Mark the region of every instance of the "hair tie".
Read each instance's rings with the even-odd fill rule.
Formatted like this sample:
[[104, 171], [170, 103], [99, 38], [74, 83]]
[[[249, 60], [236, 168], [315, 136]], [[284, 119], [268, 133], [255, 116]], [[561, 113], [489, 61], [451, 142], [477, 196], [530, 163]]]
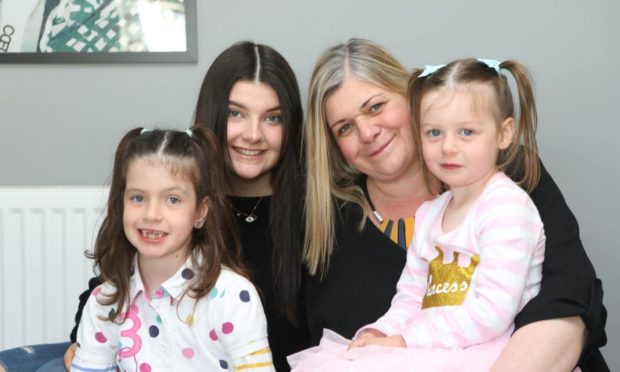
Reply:
[[145, 127], [140, 131], [140, 135], [141, 135], [151, 130]]
[[500, 64], [501, 62], [491, 59], [484, 59], [478, 58], [477, 60], [482, 63], [486, 65], [487, 67], [492, 68], [499, 74], [501, 69]]
[[428, 76], [432, 74], [438, 70], [445, 66], [445, 64], [440, 64], [442, 65], [425, 65], [425, 69], [422, 72], [418, 77], [424, 77]]
[[188, 129], [185, 130], [185, 132], [190, 138], [194, 135], [193, 134], [192, 130], [188, 128]]

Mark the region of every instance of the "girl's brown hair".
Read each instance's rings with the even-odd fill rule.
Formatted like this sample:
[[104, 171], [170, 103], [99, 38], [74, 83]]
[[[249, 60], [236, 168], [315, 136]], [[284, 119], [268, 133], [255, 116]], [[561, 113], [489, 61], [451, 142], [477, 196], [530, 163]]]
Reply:
[[214, 286], [223, 265], [240, 274], [245, 275], [246, 271], [241, 262], [241, 249], [234, 230], [235, 223], [225, 191], [224, 161], [215, 136], [206, 128], [196, 127], [190, 132], [167, 130], [153, 130], [145, 131], [139, 128], [129, 131], [121, 140], [116, 151], [112, 179], [107, 206], [107, 213], [97, 236], [94, 251], [87, 255], [95, 261], [94, 265], [103, 280], [112, 284], [116, 291], [99, 302], [105, 305], [116, 305], [117, 311], [110, 315], [109, 320], [114, 320], [129, 304], [129, 281], [133, 263], [137, 251], [128, 240], [123, 228], [124, 194], [126, 183], [126, 173], [129, 165], [137, 159], [147, 157], [162, 161], [174, 172], [182, 172], [194, 183], [197, 206], [206, 198], [208, 202], [208, 211], [205, 222], [200, 229], [193, 228], [190, 255], [197, 271], [195, 281], [187, 293], [194, 298], [205, 296]]
[[[531, 75], [524, 65], [516, 61], [508, 60], [501, 63], [496, 68], [478, 59], [462, 59], [450, 63], [425, 76], [420, 77], [424, 69], [415, 69], [409, 81], [408, 94], [414, 130], [414, 136], [417, 154], [424, 169], [424, 174], [428, 185], [433, 180], [433, 176], [428, 171], [422, 157], [421, 135], [420, 131], [421, 115], [420, 108], [422, 100], [427, 93], [438, 90], [462, 88], [473, 88], [477, 85], [485, 85], [491, 88], [493, 94], [491, 98], [491, 113], [496, 119], [498, 124], [509, 118], [515, 118], [516, 122], [516, 127], [512, 142], [506, 149], [499, 152], [497, 163], [498, 169], [514, 179], [518, 184], [529, 192], [533, 190], [537, 184], [540, 176], [540, 168], [536, 141], [537, 113], [534, 97]], [[519, 118], [516, 120], [513, 98], [507, 78], [500, 72], [504, 70], [510, 72], [514, 77], [518, 92]]]

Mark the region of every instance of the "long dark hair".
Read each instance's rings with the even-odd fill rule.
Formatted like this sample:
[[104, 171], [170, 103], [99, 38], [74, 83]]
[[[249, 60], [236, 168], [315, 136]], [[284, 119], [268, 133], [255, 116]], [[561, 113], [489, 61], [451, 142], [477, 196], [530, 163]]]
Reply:
[[[129, 302], [129, 282], [134, 258], [137, 252], [126, 237], [123, 227], [124, 195], [126, 184], [126, 173], [129, 165], [138, 158], [151, 157], [162, 161], [174, 171], [183, 172], [192, 182], [195, 188], [197, 204], [207, 197], [209, 210], [202, 228], [193, 228], [190, 255], [197, 270], [196, 279], [189, 293], [192, 297], [199, 298], [206, 295], [216, 282], [223, 265], [242, 275], [246, 272], [242, 264], [241, 252], [234, 228], [235, 223], [225, 191], [225, 178], [221, 153], [215, 136], [206, 128], [194, 128], [191, 135], [186, 132], [167, 130], [154, 130], [144, 131], [139, 127], [128, 132], [121, 140], [116, 151], [112, 178], [107, 207], [107, 214], [98, 233], [94, 251], [86, 255], [95, 260], [95, 266], [104, 281], [110, 281], [117, 291], [101, 301], [105, 305], [117, 304], [117, 311], [108, 318], [113, 321]], [[199, 260], [200, 254], [205, 259]]]
[[[272, 170], [272, 184], [273, 194], [270, 205], [269, 237], [271, 250], [272, 286], [279, 310], [292, 322], [296, 323], [297, 313], [297, 301], [301, 283], [301, 234], [302, 206], [304, 177], [302, 155], [301, 133], [303, 114], [298, 84], [292, 69], [283, 57], [271, 47], [244, 41], [235, 44], [224, 51], [216, 58], [207, 72], [201, 87], [195, 113], [195, 126], [205, 126], [213, 131], [219, 140], [223, 150], [227, 148], [227, 131], [229, 96], [234, 85], [239, 81], [258, 81], [268, 85], [276, 92], [282, 112], [283, 136], [280, 158]], [[228, 166], [228, 182], [234, 176], [228, 152], [224, 151]]]

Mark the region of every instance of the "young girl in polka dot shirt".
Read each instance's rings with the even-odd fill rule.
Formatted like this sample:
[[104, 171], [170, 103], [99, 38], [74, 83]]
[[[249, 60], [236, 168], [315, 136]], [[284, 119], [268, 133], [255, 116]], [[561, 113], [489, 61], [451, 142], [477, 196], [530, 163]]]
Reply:
[[99, 232], [92, 258], [105, 283], [93, 291], [84, 310], [78, 334], [78, 346], [71, 371], [193, 371], [274, 370], [267, 338], [266, 320], [259, 297], [254, 287], [243, 275], [239, 245], [232, 230], [235, 224], [225, 192], [223, 161], [214, 136], [206, 129], [200, 128], [184, 131], [136, 129], [129, 131], [120, 142], [116, 154], [106, 216]]

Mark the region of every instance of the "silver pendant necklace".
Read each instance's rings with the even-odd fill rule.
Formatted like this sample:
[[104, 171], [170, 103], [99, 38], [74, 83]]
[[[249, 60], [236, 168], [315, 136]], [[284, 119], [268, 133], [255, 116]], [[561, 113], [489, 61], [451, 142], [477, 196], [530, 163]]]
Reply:
[[258, 218], [258, 216], [254, 213], [264, 196], [263, 194], [258, 200], [254, 206], [249, 214], [243, 212], [239, 210], [234, 207], [232, 208], [235, 210], [237, 218], [238, 217], [242, 217], [242, 216], [246, 217], [244, 219], [247, 223], [251, 223], [255, 222]]

